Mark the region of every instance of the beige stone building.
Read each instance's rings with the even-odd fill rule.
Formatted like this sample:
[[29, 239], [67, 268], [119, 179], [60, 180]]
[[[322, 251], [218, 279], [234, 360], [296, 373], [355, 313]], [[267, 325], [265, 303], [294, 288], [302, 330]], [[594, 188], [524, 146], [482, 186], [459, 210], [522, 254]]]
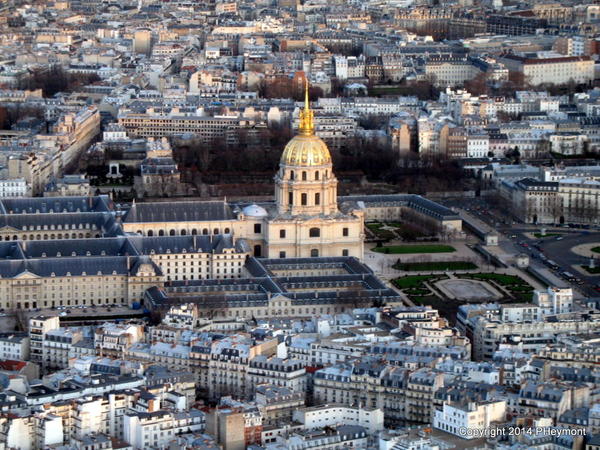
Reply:
[[250, 252], [243, 240], [234, 240], [231, 235], [213, 236], [184, 236], [153, 238], [137, 236], [95, 239], [70, 239], [24, 242], [0, 242], [0, 254], [4, 257], [0, 264], [0, 307], [8, 310], [19, 309], [107, 305], [131, 305], [142, 300], [145, 291], [150, 287], [163, 285], [165, 281], [240, 278], [244, 270], [244, 262]]

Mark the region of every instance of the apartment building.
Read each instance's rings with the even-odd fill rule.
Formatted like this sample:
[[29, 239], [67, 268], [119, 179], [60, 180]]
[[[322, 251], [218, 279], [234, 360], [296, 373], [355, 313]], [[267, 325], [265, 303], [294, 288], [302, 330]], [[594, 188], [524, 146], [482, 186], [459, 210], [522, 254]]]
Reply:
[[16, 332], [12, 333], [0, 333], [0, 359], [5, 360], [15, 360], [26, 361], [30, 359], [30, 339], [29, 334]]
[[566, 411], [576, 408], [585, 407], [589, 407], [589, 398], [590, 390], [589, 386], [583, 383], [568, 383], [570, 384], [552, 382], [540, 383], [526, 382], [521, 388], [515, 409], [517, 414], [536, 417], [547, 417], [556, 420], [562, 416]]
[[45, 336], [50, 331], [60, 329], [60, 321], [58, 316], [44, 316], [43, 315], [32, 317], [29, 321], [30, 355], [31, 361], [41, 365], [44, 358], [43, 344]]
[[471, 319], [467, 325], [467, 336], [472, 335], [473, 353], [473, 359], [478, 360], [491, 359], [500, 343], [509, 342], [520, 343], [523, 352], [528, 353], [538, 351], [547, 344], [555, 342], [556, 336], [561, 334], [594, 332], [600, 329], [600, 316], [592, 310], [588, 312], [578, 312], [546, 316], [541, 321], [535, 322], [504, 322], [495, 318], [490, 318], [480, 315]]
[[208, 116], [196, 111], [186, 111], [175, 107], [171, 109], [163, 110], [148, 108], [145, 112], [119, 111], [118, 123], [125, 128], [129, 136], [136, 137], [158, 137], [180, 135], [188, 133], [193, 133], [207, 143], [226, 140], [228, 130], [251, 129], [258, 125], [255, 121], [231, 116]]
[[600, 216], [600, 206], [598, 193], [600, 188], [598, 181], [585, 178], [562, 179], [557, 181], [541, 181], [531, 178], [526, 178], [515, 182], [503, 181], [499, 188], [500, 194], [510, 202], [513, 211], [520, 219], [527, 223], [574, 223], [597, 224]]
[[505, 401], [490, 401], [486, 402], [444, 402], [443, 406], [441, 410], [436, 409], [433, 418], [433, 427], [467, 440], [479, 438], [484, 431], [482, 430], [489, 430], [494, 423], [499, 424], [505, 421], [506, 412], [507, 406]]
[[4, 179], [0, 180], [0, 197], [4, 197], [8, 198], [13, 197], [25, 197], [30, 195], [30, 191], [29, 186], [25, 178], [13, 178], [9, 179]]
[[289, 358], [273, 357], [269, 357], [265, 355], [260, 355], [251, 359], [246, 374], [250, 385], [255, 387], [261, 384], [268, 383], [277, 386], [286, 388], [293, 392], [305, 392], [307, 388], [307, 379], [305, 365], [300, 361]]
[[49, 331], [44, 335], [43, 342], [43, 352], [42, 367], [46, 370], [50, 370], [63, 369], [69, 367], [70, 350], [73, 345], [80, 341], [83, 337], [82, 331], [74, 328], [58, 328]]
[[125, 413], [123, 418], [124, 440], [130, 444], [135, 448], [149, 448], [153, 447], [162, 448], [166, 447], [171, 440], [177, 435], [186, 432], [194, 433], [204, 431], [206, 423], [205, 414], [201, 411], [195, 409], [191, 409], [186, 412], [177, 412], [165, 410], [160, 410], [152, 412], [141, 412], [129, 411]]
[[430, 57], [425, 63], [424, 68], [426, 76], [430, 77], [435, 85], [439, 87], [449, 87], [462, 86], [464, 82], [473, 78], [481, 72], [480, 68], [468, 58], [444, 57]]
[[229, 398], [222, 398], [218, 406], [207, 415], [207, 429], [226, 450], [243, 450], [247, 448], [251, 445], [256, 445], [262, 443], [263, 419], [260, 410], [254, 405], [235, 401]]
[[352, 364], [340, 364], [319, 370], [314, 374], [314, 397], [316, 404], [329, 404], [333, 403], [352, 404], [361, 404], [365, 407], [382, 409], [388, 422], [393, 423], [405, 421], [424, 423], [429, 423], [431, 419], [434, 393], [443, 385], [443, 374], [432, 370], [428, 368], [424, 368], [413, 371], [380, 363], [368, 362], [361, 362]]
[[300, 423], [307, 429], [316, 429], [335, 426], [337, 424], [343, 423], [346, 425], [352, 425], [364, 427], [370, 433], [376, 433], [384, 428], [384, 414], [382, 409], [355, 407], [340, 404], [336, 405], [335, 404], [301, 408], [295, 410], [293, 416], [293, 420]]
[[85, 151], [100, 132], [100, 114], [98, 108], [94, 106], [91, 106], [80, 110], [75, 113], [68, 113], [63, 116], [56, 125], [55, 130], [57, 141], [61, 146], [62, 150], [60, 154], [64, 168], [71, 166], [80, 153]]
[[566, 83], [572, 80], [578, 83], [588, 83], [594, 80], [595, 76], [594, 71], [594, 61], [588, 56], [574, 56], [552, 55], [545, 57], [544, 55], [528, 54], [522, 56], [514, 54], [506, 54], [499, 57], [499, 61], [503, 63], [510, 71], [518, 73], [522, 75], [529, 84], [536, 85], [547, 83], [559, 84]]
[[123, 355], [126, 350], [134, 344], [144, 339], [144, 325], [133, 323], [122, 324], [112, 323], [106, 323], [95, 328], [94, 333], [94, 346], [98, 355], [103, 356], [107, 356], [118, 357]]
[[297, 409], [304, 407], [305, 404], [306, 392], [294, 392], [288, 388], [277, 386], [270, 384], [262, 384], [255, 387], [255, 401], [261, 412], [263, 421], [262, 422], [265, 427], [272, 426], [276, 426], [286, 422], [291, 422], [294, 414]]

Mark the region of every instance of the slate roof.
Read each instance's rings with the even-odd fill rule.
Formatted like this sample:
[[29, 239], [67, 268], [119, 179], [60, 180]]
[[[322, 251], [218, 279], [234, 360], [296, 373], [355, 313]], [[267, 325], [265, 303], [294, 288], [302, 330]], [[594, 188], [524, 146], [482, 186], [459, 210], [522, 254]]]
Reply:
[[138, 203], [133, 205], [122, 221], [126, 223], [167, 222], [211, 221], [224, 220], [233, 220], [235, 217], [230, 206], [225, 201], [191, 201], [187, 202], [174, 202]]
[[114, 237], [116, 238], [73, 239], [58, 240], [32, 241], [22, 242], [27, 258], [55, 257], [84, 256], [114, 256], [137, 255], [136, 249], [131, 245], [130, 238], [122, 237]]
[[6, 198], [0, 199], [0, 214], [14, 214], [59, 213], [69, 212], [73, 213], [82, 212], [108, 212], [113, 210], [113, 205], [108, 196], [104, 195], [92, 197], [79, 197], [75, 196], [71, 197], [33, 198]]
[[382, 205], [397, 205], [406, 206], [413, 209], [416, 209], [430, 216], [447, 220], [461, 219], [456, 213], [447, 207], [418, 195], [410, 194], [392, 194], [390, 195], [362, 195], [338, 197], [339, 203], [347, 202], [351, 202], [359, 204], [363, 204], [368, 207]]

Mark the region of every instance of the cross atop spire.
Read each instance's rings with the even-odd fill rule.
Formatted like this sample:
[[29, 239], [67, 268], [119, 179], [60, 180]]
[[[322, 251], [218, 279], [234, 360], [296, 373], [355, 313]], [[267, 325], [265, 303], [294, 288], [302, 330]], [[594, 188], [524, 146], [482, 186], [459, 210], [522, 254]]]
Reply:
[[305, 77], [305, 102], [304, 109], [300, 113], [300, 120], [299, 129], [300, 133], [306, 135], [310, 135], [314, 134], [314, 112], [310, 109], [309, 92], [309, 86], [308, 77]]

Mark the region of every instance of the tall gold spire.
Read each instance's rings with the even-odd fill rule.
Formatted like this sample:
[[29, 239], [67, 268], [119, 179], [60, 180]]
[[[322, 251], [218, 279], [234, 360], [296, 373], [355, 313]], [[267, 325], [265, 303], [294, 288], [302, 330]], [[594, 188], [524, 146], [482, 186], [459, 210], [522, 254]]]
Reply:
[[309, 94], [309, 84], [307, 76], [305, 79], [305, 101], [304, 110], [300, 111], [300, 119], [299, 130], [301, 134], [306, 135], [310, 135], [314, 134], [314, 112], [310, 109]]

